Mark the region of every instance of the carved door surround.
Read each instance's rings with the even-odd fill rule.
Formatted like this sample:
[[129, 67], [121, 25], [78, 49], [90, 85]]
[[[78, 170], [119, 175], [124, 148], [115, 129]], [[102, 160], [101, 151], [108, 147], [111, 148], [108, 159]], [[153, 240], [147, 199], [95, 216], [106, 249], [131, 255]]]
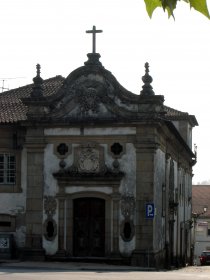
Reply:
[[[73, 244], [74, 216], [73, 211], [74, 199], [81, 198], [89, 198], [87, 197], [104, 199], [105, 203], [105, 256], [112, 254], [119, 255], [119, 237], [120, 233], [119, 224], [120, 198], [119, 187], [124, 174], [119, 169], [115, 170], [107, 167], [104, 158], [104, 147], [92, 142], [88, 143], [82, 144], [74, 148], [73, 152], [74, 154], [74, 162], [70, 167], [60, 166], [60, 170], [53, 174], [58, 183], [58, 191], [57, 196], [59, 204], [59, 251], [64, 250], [68, 254], [73, 256]], [[103, 189], [105, 187], [111, 189], [111, 194], [107, 195]], [[75, 186], [76, 187], [83, 187], [83, 191], [75, 191]], [[90, 187], [94, 187], [96, 191], [90, 191]], [[74, 188], [73, 192], [71, 188]]]
[[59, 240], [58, 247], [58, 252], [64, 252], [65, 255], [70, 256], [75, 256], [74, 251], [74, 239], [73, 235], [74, 231], [74, 202], [76, 199], [87, 198], [95, 199], [100, 198], [98, 199], [104, 200], [105, 206], [105, 225], [104, 223], [105, 231], [105, 247], [104, 256], [109, 257], [110, 255], [115, 256], [119, 256], [119, 237], [120, 233], [119, 222], [120, 200], [121, 196], [117, 193], [109, 195], [102, 193], [98, 192], [94, 192], [88, 191], [88, 187], [86, 192], [82, 192], [78, 193], [61, 195], [60, 193], [57, 197], [59, 208], [59, 212], [58, 217], [59, 221], [58, 240]]

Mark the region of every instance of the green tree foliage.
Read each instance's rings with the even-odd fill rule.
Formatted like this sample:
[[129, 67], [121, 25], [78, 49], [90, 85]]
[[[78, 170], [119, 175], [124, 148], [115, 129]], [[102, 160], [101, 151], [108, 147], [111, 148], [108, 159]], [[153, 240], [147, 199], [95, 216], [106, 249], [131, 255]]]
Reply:
[[174, 18], [174, 14], [173, 13], [176, 7], [178, 1], [183, 1], [190, 5], [190, 8], [193, 8], [204, 15], [209, 19], [210, 19], [210, 17], [207, 5], [206, 0], [144, 0], [146, 5], [146, 7], [148, 14], [150, 17], [151, 19], [154, 10], [158, 7], [164, 8], [163, 9], [163, 10], [168, 12], [168, 17], [173, 16]]

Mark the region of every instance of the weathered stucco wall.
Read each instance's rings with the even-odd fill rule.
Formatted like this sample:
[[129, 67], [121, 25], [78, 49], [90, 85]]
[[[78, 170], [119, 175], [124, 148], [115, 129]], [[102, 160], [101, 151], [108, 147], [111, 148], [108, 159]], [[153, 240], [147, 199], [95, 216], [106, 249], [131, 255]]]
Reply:
[[[56, 154], [54, 150], [54, 145], [65, 142], [66, 143], [71, 143], [71, 151], [65, 159], [66, 168], [70, 167], [74, 162], [74, 149], [80, 145], [84, 140], [83, 136], [90, 136], [92, 141], [97, 141], [104, 150], [104, 157], [105, 163], [108, 168], [113, 169], [113, 157], [109, 150], [109, 146], [110, 140], [113, 144], [115, 141], [114, 134], [118, 137], [116, 142], [120, 142], [120, 137], [123, 136], [122, 140], [125, 150], [122, 155], [118, 159], [120, 171], [124, 172], [125, 174], [120, 184], [119, 191], [121, 195], [133, 195], [135, 198], [136, 192], [136, 152], [133, 143], [125, 143], [125, 135], [135, 135], [135, 127], [119, 127], [113, 128], [109, 128], [93, 128], [81, 130], [79, 128], [67, 129], [65, 128], [45, 129], [45, 134], [50, 140], [45, 149], [44, 156], [44, 196], [51, 196], [55, 197], [59, 190], [59, 187], [56, 180], [52, 174], [56, 172], [60, 169], [59, 162], [60, 164], [60, 159]], [[113, 191], [113, 187], [108, 185], [100, 186], [95, 185], [87, 187], [85, 184], [81, 185], [73, 185], [65, 187], [65, 192], [67, 195], [73, 195], [77, 193], [99, 193], [107, 195], [111, 195]], [[131, 241], [125, 242], [120, 236], [119, 241], [119, 249], [122, 254], [127, 256], [130, 255], [135, 247], [135, 236]], [[57, 237], [52, 241], [47, 241], [44, 237], [43, 246], [49, 256], [50, 255], [56, 253], [58, 246], [58, 239]], [[119, 208], [119, 227], [124, 218]], [[58, 218], [59, 215], [57, 206], [55, 217], [53, 217], [57, 224], [59, 223]], [[76, 140], [72, 139], [76, 136], [81, 136], [83, 137]], [[47, 217], [46, 213], [43, 214], [43, 222]], [[132, 218], [135, 225], [135, 216], [133, 212]], [[104, 140], [101, 140], [101, 136], [105, 136]], [[96, 140], [98, 136], [100, 136], [100, 140]], [[112, 223], [112, 219], [108, 222]], [[63, 136], [65, 140], [62, 139]]]
[[154, 226], [153, 230], [154, 242], [154, 249], [158, 251], [164, 248], [165, 244], [165, 213], [164, 204], [165, 194], [164, 190], [165, 186], [165, 154], [166, 153], [159, 149], [156, 152], [155, 156], [154, 165], [154, 195], [155, 211]]
[[8, 214], [16, 217], [16, 231], [12, 234], [14, 234], [15, 241], [18, 247], [23, 247], [25, 244], [25, 215], [26, 203], [26, 199], [27, 173], [27, 158], [26, 149], [21, 150], [21, 186], [22, 192], [14, 193], [1, 193], [0, 198], [0, 214]]

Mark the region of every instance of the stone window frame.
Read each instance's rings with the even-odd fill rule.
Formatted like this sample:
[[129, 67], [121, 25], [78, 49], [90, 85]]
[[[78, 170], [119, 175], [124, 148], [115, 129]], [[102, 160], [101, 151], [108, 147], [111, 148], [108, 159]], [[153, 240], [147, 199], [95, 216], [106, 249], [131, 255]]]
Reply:
[[[15, 216], [13, 216], [9, 214], [0, 214], [0, 232], [14, 232], [15, 230]], [[2, 223], [7, 223], [11, 225], [5, 226], [7, 225], [3, 226]]]
[[[133, 220], [129, 218], [125, 218], [122, 222], [121, 220], [120, 229], [120, 235], [122, 239], [124, 242], [128, 242], [132, 241], [133, 238], [135, 234], [135, 226]], [[126, 238], [124, 234], [124, 230], [126, 223], [129, 223], [131, 231], [130, 234], [129, 238]]]
[[[126, 143], [125, 143], [121, 141], [114, 141], [108, 145], [108, 152], [112, 157], [116, 159], [120, 159], [126, 152]], [[119, 143], [123, 148], [122, 152], [118, 155], [114, 154], [111, 150], [111, 148], [115, 143]]]
[[[48, 217], [44, 222], [43, 227], [44, 231], [44, 235], [45, 239], [49, 241], [53, 241], [57, 235], [57, 224], [55, 220], [51, 217]], [[48, 235], [47, 230], [47, 226], [49, 222], [52, 222], [54, 230], [53, 234], [50, 238]]]
[[21, 185], [21, 152], [20, 150], [8, 149], [9, 148], [2, 149], [1, 147], [0, 152], [0, 154], [7, 154], [14, 155], [16, 160], [15, 180], [15, 184], [7, 183], [0, 184], [0, 193], [15, 193], [22, 192]]
[[[53, 144], [54, 148], [54, 153], [59, 159], [63, 159], [68, 158], [66, 157], [72, 153], [72, 145], [69, 143], [65, 141], [60, 140], [62, 141], [57, 141], [57, 142]], [[68, 148], [68, 152], [63, 155], [60, 154], [57, 150], [57, 149], [60, 144], [65, 144]]]

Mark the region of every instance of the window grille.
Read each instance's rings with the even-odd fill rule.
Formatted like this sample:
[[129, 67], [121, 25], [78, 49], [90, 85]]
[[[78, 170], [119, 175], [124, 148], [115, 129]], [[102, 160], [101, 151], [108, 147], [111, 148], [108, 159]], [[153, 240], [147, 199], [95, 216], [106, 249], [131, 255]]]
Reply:
[[15, 184], [16, 178], [16, 159], [14, 155], [10, 154], [0, 154], [0, 184]]

